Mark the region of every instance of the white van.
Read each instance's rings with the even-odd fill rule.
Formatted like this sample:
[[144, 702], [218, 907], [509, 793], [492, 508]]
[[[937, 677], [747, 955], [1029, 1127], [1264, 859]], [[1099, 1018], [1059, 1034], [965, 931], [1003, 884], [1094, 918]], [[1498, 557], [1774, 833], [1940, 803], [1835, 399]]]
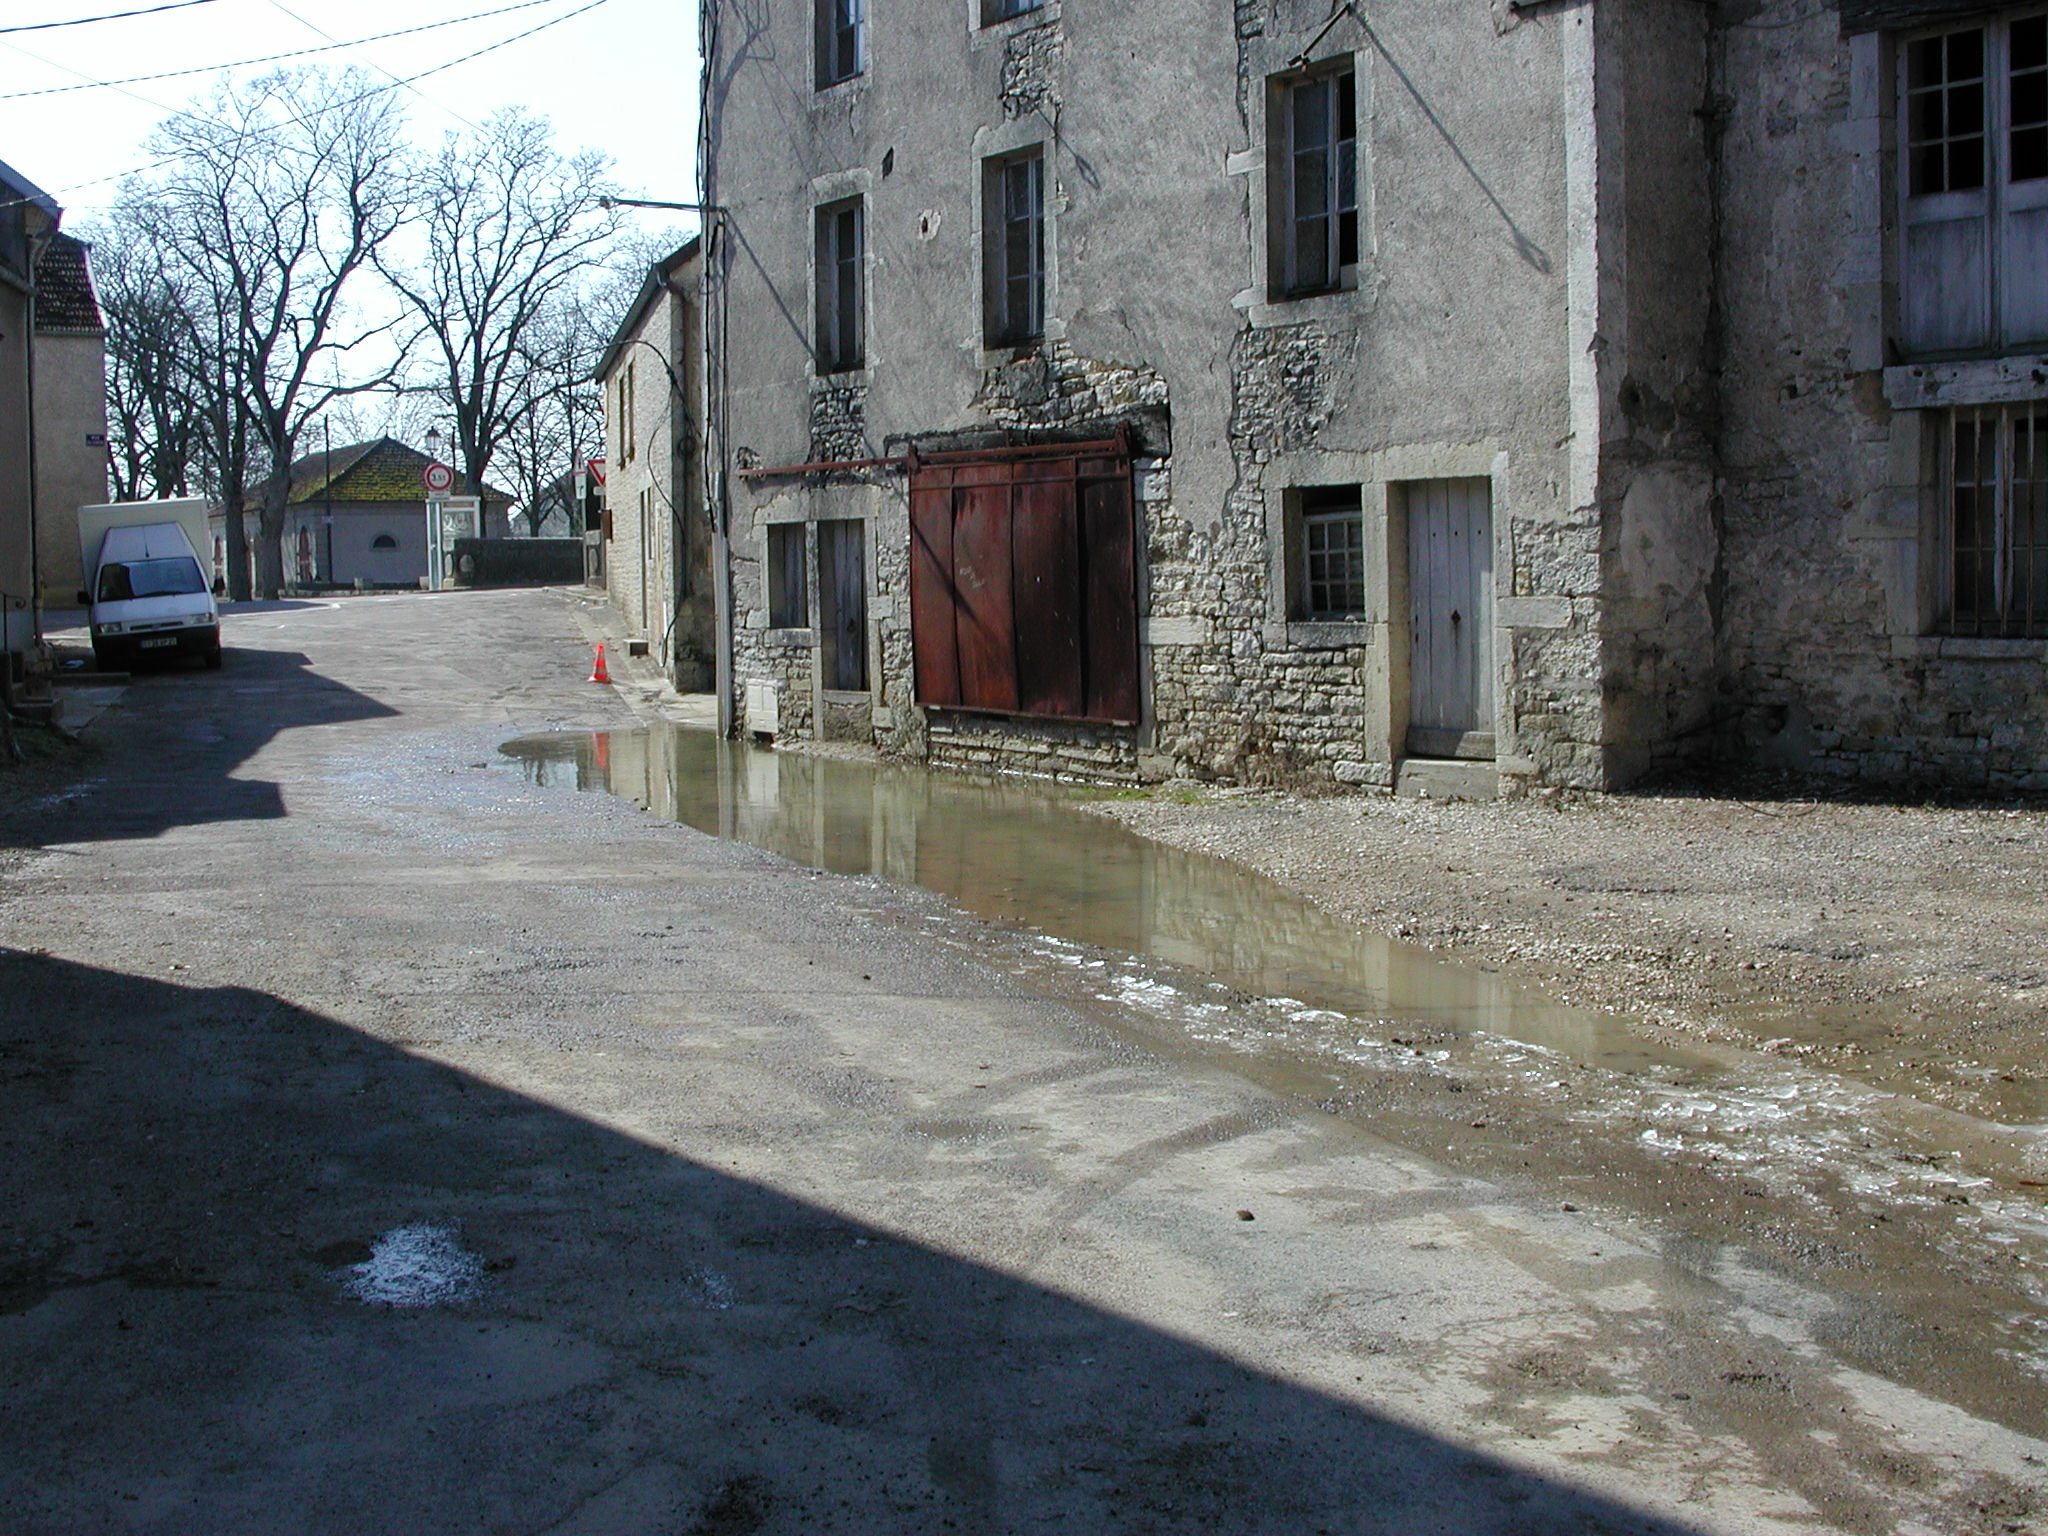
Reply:
[[[190, 539], [185, 520], [102, 525], [96, 548], [86, 553], [85, 568], [92, 576], [89, 590], [91, 638], [96, 661], [101, 668], [116, 670], [153, 657], [196, 656], [209, 668], [222, 663], [219, 614], [207, 568]], [[146, 516], [146, 504], [128, 504], [118, 510], [132, 516]], [[180, 511], [176, 503], [156, 503], [157, 518]], [[117, 509], [81, 508], [82, 526], [91, 513]]]

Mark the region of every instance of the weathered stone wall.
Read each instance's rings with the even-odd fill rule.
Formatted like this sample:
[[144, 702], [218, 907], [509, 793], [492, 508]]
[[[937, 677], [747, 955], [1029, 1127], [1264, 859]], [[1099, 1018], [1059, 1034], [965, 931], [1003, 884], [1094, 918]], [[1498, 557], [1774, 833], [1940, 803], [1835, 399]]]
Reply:
[[[1660, 105], [1639, 94], [1673, 47], [1702, 68], [1702, 35], [1675, 0], [1629, 54], [1624, 16], [1596, 46], [1588, 7], [1535, 14], [1388, 0], [1367, 29], [1323, 0], [1055, 4], [1022, 20], [961, 31], [951, 15], [875, 11], [866, 73], [814, 94], [805, 71], [742, 66], [712, 105], [710, 196], [732, 209], [732, 452], [744, 464], [875, 456], [988, 431], [1079, 437], [1129, 426], [1137, 448], [1146, 719], [1134, 730], [950, 715], [930, 717], [912, 701], [906, 489], [901, 473], [735, 482], [736, 702], [751, 678], [779, 681], [784, 736], [811, 731], [816, 636], [763, 630], [758, 566], [768, 521], [859, 515], [869, 521], [872, 735], [884, 749], [980, 769], [1384, 786], [1393, 784], [1409, 711], [1403, 485], [1418, 480], [1483, 477], [1492, 489], [1497, 764], [1504, 783], [1605, 784], [1691, 742], [1714, 656], [1700, 528], [1711, 530], [1712, 478], [1691, 475], [1703, 436], [1697, 314], [1669, 326], [1651, 309], [1674, 261], [1698, 268], [1698, 227], [1659, 209], [1655, 178], [1699, 166], [1698, 93]], [[1356, 72], [1363, 256], [1340, 292], [1280, 301], [1268, 273], [1268, 92], [1307, 57]], [[982, 348], [982, 161], [1036, 147], [1047, 158], [1047, 336], [1025, 351]], [[869, 358], [859, 384], [816, 380], [796, 317], [809, 313], [812, 208], [854, 194], [867, 199]], [[1355, 622], [1301, 623], [1290, 610], [1288, 506], [1301, 486], [1360, 485], [1369, 545], [1368, 610]], [[1601, 248], [1590, 213], [1623, 166], [1640, 179], [1633, 241]], [[798, 7], [754, 41], [778, 59], [808, 60], [808, 27]], [[1601, 47], [1633, 71], [1638, 98], [1592, 89]], [[1623, 700], [1646, 751], [1617, 753], [1608, 697]], [[1681, 142], [1628, 163], [1622, 147], [1674, 129]]]
[[1723, 110], [1719, 299], [1726, 343], [1721, 382], [1725, 589], [1722, 624], [1722, 749], [1727, 758], [1841, 779], [1998, 792], [2048, 789], [2048, 651], [2041, 641], [1980, 639], [1940, 634], [1940, 439], [1951, 385], [1926, 386], [1920, 377], [1998, 375], [2002, 394], [2030, 373], [1991, 361], [1918, 371], [1898, 364], [1891, 328], [1897, 289], [1892, 183], [1887, 172], [1895, 86], [1893, 49], [1878, 35], [1843, 38], [1834, 16], [1774, 2], [1724, 36], [1719, 90]]

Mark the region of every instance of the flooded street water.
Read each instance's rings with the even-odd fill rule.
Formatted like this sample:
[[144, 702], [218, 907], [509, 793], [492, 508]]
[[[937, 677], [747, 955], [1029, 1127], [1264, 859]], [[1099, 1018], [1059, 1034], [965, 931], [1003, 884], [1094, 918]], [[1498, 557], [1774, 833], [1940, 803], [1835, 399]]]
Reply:
[[564, 733], [518, 740], [504, 747], [539, 783], [573, 780], [578, 788], [608, 790], [668, 819], [757, 846], [809, 867], [919, 886], [986, 920], [1105, 951], [1151, 958], [1213, 978], [1255, 999], [1302, 1014], [1397, 1019], [1463, 1039], [1494, 1035], [1607, 1069], [1704, 1067], [1704, 1062], [1643, 1042], [1605, 1014], [1561, 1006], [1492, 972], [1442, 961], [1420, 948], [1365, 931], [1226, 861], [1171, 849], [1077, 810], [1070, 797], [1045, 787], [931, 775], [912, 766], [773, 752], [684, 727], [658, 727], [632, 732]]
[[1452, 963], [1344, 920], [1232, 863], [1146, 841], [1049, 786], [932, 774], [911, 765], [768, 751], [681, 726], [552, 733], [502, 747], [532, 783], [612, 793], [676, 823], [758, 846], [806, 867], [922, 888], [944, 898], [953, 916], [904, 918], [1058, 993], [1109, 1004], [1144, 1048], [1229, 1069], [1371, 1132], [1485, 1177], [1629, 1224], [1666, 1252], [1673, 1284], [1709, 1283], [1866, 1369], [1924, 1386], [2010, 1424], [2048, 1429], [2048, 1225], [2034, 1196], [2044, 1151], [2037, 1129], [1971, 1119], [1825, 1070], [1727, 1051], [1694, 1053], [1646, 1039], [1609, 1014], [1563, 1006], [1490, 970]]

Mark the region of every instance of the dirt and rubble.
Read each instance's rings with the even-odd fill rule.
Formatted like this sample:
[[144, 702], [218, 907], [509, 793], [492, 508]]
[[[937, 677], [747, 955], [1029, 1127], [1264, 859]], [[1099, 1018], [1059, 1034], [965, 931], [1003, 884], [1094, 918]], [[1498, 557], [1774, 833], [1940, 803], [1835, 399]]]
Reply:
[[1144, 796], [1102, 800], [1094, 808], [1150, 838], [1241, 863], [1329, 909], [1388, 935], [1515, 973], [1565, 1002], [1605, 1009], [1648, 1037], [1732, 1045], [1829, 1066], [1965, 1113], [2013, 1125], [2048, 1121], [2048, 1071], [2041, 1054], [2048, 1006], [2048, 807], [1644, 794], [1483, 803], [1366, 797], [1309, 797], [1175, 785]]

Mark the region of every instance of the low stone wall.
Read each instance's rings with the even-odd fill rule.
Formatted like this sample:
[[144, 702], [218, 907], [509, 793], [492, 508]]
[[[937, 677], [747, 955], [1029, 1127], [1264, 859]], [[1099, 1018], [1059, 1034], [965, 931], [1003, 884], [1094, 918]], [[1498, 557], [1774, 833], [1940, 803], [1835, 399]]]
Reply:
[[485, 588], [577, 584], [585, 580], [584, 545], [580, 538], [552, 539], [470, 539], [455, 540], [453, 564], [456, 585], [467, 588]]
[[926, 716], [927, 761], [936, 766], [978, 773], [1019, 773], [1048, 778], [1097, 783], [1137, 784], [1140, 780], [1135, 728], [1038, 718], [982, 715], [935, 709]]

